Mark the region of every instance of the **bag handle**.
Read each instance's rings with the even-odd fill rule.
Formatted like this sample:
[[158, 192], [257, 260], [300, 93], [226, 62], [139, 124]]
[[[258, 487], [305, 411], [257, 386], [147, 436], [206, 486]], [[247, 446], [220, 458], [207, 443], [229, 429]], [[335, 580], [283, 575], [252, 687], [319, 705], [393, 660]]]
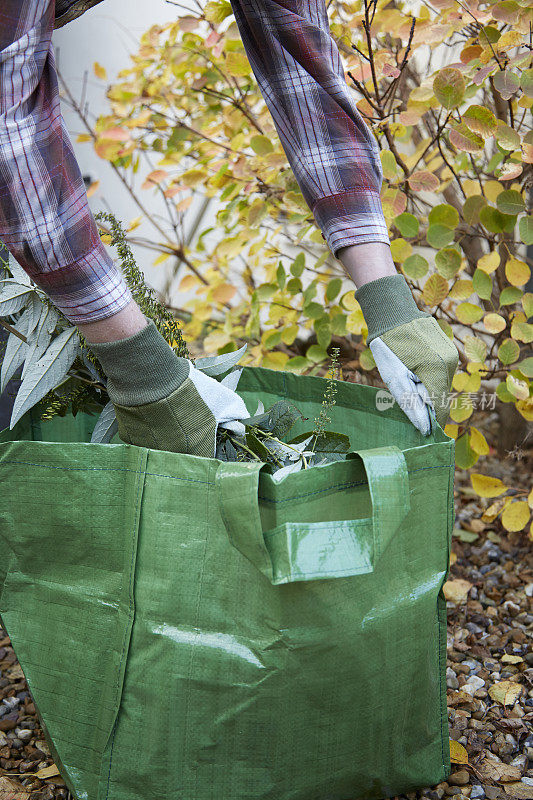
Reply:
[[259, 475], [264, 463], [220, 462], [215, 478], [222, 516], [230, 542], [266, 577], [275, 585], [299, 581], [351, 576], [373, 572], [379, 559], [410, 509], [408, 472], [403, 454], [398, 448], [391, 446], [362, 451], [351, 454], [363, 463], [368, 483], [372, 508], [371, 518], [340, 521], [309, 523], [288, 522], [266, 532], [262, 530], [258, 499]]

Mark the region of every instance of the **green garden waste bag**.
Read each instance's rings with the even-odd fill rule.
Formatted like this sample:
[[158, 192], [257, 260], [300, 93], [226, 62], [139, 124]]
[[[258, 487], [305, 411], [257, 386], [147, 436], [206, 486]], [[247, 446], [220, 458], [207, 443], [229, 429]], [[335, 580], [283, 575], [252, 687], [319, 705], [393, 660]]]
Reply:
[[[450, 772], [445, 681], [445, 603], [441, 589], [448, 570], [453, 491], [453, 444], [439, 428], [424, 439], [397, 407], [380, 410], [375, 388], [339, 382], [336, 405], [330, 410], [331, 429], [349, 434], [354, 453], [349, 460], [295, 473], [276, 483], [260, 464], [233, 463], [118, 444], [88, 444], [95, 417], [58, 418], [38, 425], [27, 419], [0, 436], [0, 612], [24, 671], [64, 778], [78, 800], [343, 800], [389, 797], [443, 781]], [[296, 435], [311, 427], [321, 408], [325, 380], [248, 367], [238, 386], [252, 414], [260, 399], [267, 409], [282, 397], [291, 400], [309, 420], [293, 430]]]

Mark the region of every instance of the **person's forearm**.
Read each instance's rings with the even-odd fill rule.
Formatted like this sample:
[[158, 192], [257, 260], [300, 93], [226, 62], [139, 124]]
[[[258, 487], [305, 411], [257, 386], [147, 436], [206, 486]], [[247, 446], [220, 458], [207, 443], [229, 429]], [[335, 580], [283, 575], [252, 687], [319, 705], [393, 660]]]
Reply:
[[133, 335], [144, 329], [148, 323], [147, 319], [134, 301], [131, 301], [126, 307], [113, 316], [100, 320], [84, 323], [78, 323], [79, 330], [90, 344], [108, 343], [124, 339]]
[[102, 244], [88, 204], [84, 183], [62, 119], [51, 37], [54, 23], [54, 3], [49, 0], [2, 0], [0, 32], [0, 198], [0, 238], [18, 262], [68, 319], [75, 323], [92, 322], [116, 315], [131, 302], [131, 295], [120, 273]]
[[338, 252], [337, 256], [357, 287], [387, 276], [396, 275], [397, 271], [393, 261], [389, 244], [378, 242], [372, 242], [343, 248]]

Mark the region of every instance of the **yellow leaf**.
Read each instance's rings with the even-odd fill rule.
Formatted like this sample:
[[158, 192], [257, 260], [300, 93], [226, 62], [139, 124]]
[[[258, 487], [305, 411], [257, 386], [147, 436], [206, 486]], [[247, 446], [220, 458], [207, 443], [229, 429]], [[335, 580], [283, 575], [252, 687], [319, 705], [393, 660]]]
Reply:
[[78, 143], [82, 143], [92, 141], [93, 137], [89, 134], [79, 134], [76, 138], [76, 142]]
[[96, 77], [103, 80], [107, 79], [107, 74], [106, 70], [102, 65], [97, 62], [94, 62], [93, 67], [94, 73]]
[[87, 197], [89, 198], [94, 195], [98, 188], [99, 188], [100, 182], [101, 181], [97, 180], [92, 183], [87, 190]]
[[482, 516], [482, 522], [493, 522], [504, 508], [511, 502], [511, 498], [500, 498], [500, 499], [491, 504], [486, 510]]
[[229, 74], [235, 77], [243, 77], [249, 75], [251, 70], [249, 62], [245, 54], [240, 52], [230, 52], [226, 57], [225, 65]]
[[457, 439], [459, 430], [459, 426], [456, 424], [450, 423], [446, 424], [446, 425], [444, 429], [445, 434], [451, 438], [456, 439]]
[[472, 585], [469, 581], [462, 579], [447, 580], [443, 586], [443, 591], [445, 599], [456, 604], [465, 602]]
[[269, 369], [283, 370], [289, 358], [288, 354], [278, 351], [270, 351], [265, 354], [261, 363], [261, 365]]
[[532, 488], [528, 496], [527, 501], [529, 506], [533, 509], [533, 488]]
[[109, 234], [101, 234], [100, 239], [103, 243], [107, 245], [111, 245], [112, 239], [111, 235]]
[[346, 310], [351, 311], [360, 311], [360, 305], [356, 299], [353, 291], [349, 291], [344, 295], [341, 300], [341, 304]]
[[503, 512], [501, 518], [502, 523], [505, 529], [510, 532], [514, 532], [522, 530], [528, 523], [530, 516], [530, 509], [528, 503], [525, 501], [515, 501], [506, 507]]
[[527, 400], [529, 396], [529, 388], [527, 382], [517, 378], [510, 374], [508, 374], [506, 380], [506, 386], [510, 393], [519, 400]]
[[170, 253], [162, 253], [152, 262], [153, 266], [157, 266], [165, 262], [172, 254]]
[[450, 755], [450, 759], [452, 763], [461, 764], [468, 764], [468, 755], [466, 750], [463, 745], [455, 740], [449, 739]]
[[447, 297], [449, 289], [448, 282], [439, 273], [434, 273], [429, 277], [425, 283], [422, 296], [423, 301], [429, 306], [435, 306], [440, 304]]
[[60, 772], [55, 764], [51, 764], [53, 765], [46, 767], [39, 770], [35, 773], [29, 773], [28, 775], [42, 779], [50, 778], [55, 776], [59, 776]]
[[489, 452], [489, 446], [485, 438], [481, 432], [474, 427], [470, 427], [470, 445], [473, 450], [480, 456], [487, 455]]
[[506, 321], [503, 316], [499, 314], [490, 312], [486, 314], [483, 320], [483, 324], [487, 331], [494, 334], [499, 333], [505, 329], [506, 325]]
[[186, 292], [190, 291], [198, 285], [199, 279], [193, 274], [186, 274], [182, 279], [179, 285], [179, 291]]
[[493, 251], [484, 255], [479, 259], [477, 263], [477, 267], [488, 274], [490, 274], [495, 271], [498, 267], [500, 263], [500, 256], [497, 251]]
[[217, 302], [224, 304], [229, 302], [234, 296], [236, 292], [236, 288], [232, 285], [227, 283], [222, 283], [214, 289], [213, 294], [213, 299]]
[[471, 481], [475, 492], [481, 497], [489, 498], [492, 497], [496, 497], [504, 493], [508, 488], [500, 479], [493, 477], [477, 473], [471, 473]]
[[508, 281], [514, 286], [522, 286], [528, 282], [531, 273], [528, 265], [524, 262], [513, 257], [507, 261], [505, 268], [505, 273]]
[[143, 218], [142, 215], [139, 216], [131, 220], [128, 226], [128, 232], [130, 232], [134, 230], [140, 226], [142, 222]]
[[491, 698], [503, 705], [513, 705], [520, 696], [522, 692], [522, 685], [516, 682], [508, 680], [504, 680], [493, 684], [488, 691]]

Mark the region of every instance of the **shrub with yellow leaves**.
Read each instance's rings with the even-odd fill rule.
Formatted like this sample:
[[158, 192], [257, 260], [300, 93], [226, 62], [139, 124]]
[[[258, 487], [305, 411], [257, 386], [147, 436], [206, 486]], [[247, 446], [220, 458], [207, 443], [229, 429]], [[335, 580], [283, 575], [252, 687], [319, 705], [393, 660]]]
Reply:
[[[529, 0], [473, 1], [465, 5], [457, 0], [436, 0], [419, 8], [416, 20], [411, 17], [412, 4], [382, 0], [333, 0], [329, 5], [332, 33], [338, 44], [361, 111], [380, 143], [384, 177], [381, 201], [391, 234], [393, 259], [408, 281], [421, 308], [435, 315], [447, 336], [454, 336], [460, 351], [460, 368], [455, 378], [449, 433], [456, 439], [458, 466], [469, 468], [490, 449], [478, 425], [495, 404], [513, 404], [523, 418], [533, 420], [531, 343], [533, 339], [533, 295], [526, 247], [533, 244], [531, 207], [533, 70], [530, 35], [533, 13]], [[130, 64], [108, 90], [110, 109], [89, 134], [97, 153], [128, 179], [147, 155], [155, 163], [140, 192], [161, 194], [166, 204], [169, 221], [152, 220], [157, 233], [150, 245], [160, 252], [157, 262], [174, 257], [176, 281], [189, 298], [182, 309], [185, 338], [200, 341], [206, 351], [221, 353], [248, 341], [250, 361], [272, 368], [314, 373], [322, 368], [331, 345], [340, 346], [344, 375], [372, 383], [376, 378], [363, 316], [338, 262], [329, 254], [289, 168], [273, 124], [253, 78], [227, 1], [211, 0], [202, 12], [148, 30]], [[522, 530], [530, 519], [528, 502], [520, 499], [499, 509], [508, 530]], [[197, 196], [216, 200], [216, 223], [206, 227], [198, 214]], [[194, 240], [188, 245], [182, 234], [186, 215], [193, 215]]]

